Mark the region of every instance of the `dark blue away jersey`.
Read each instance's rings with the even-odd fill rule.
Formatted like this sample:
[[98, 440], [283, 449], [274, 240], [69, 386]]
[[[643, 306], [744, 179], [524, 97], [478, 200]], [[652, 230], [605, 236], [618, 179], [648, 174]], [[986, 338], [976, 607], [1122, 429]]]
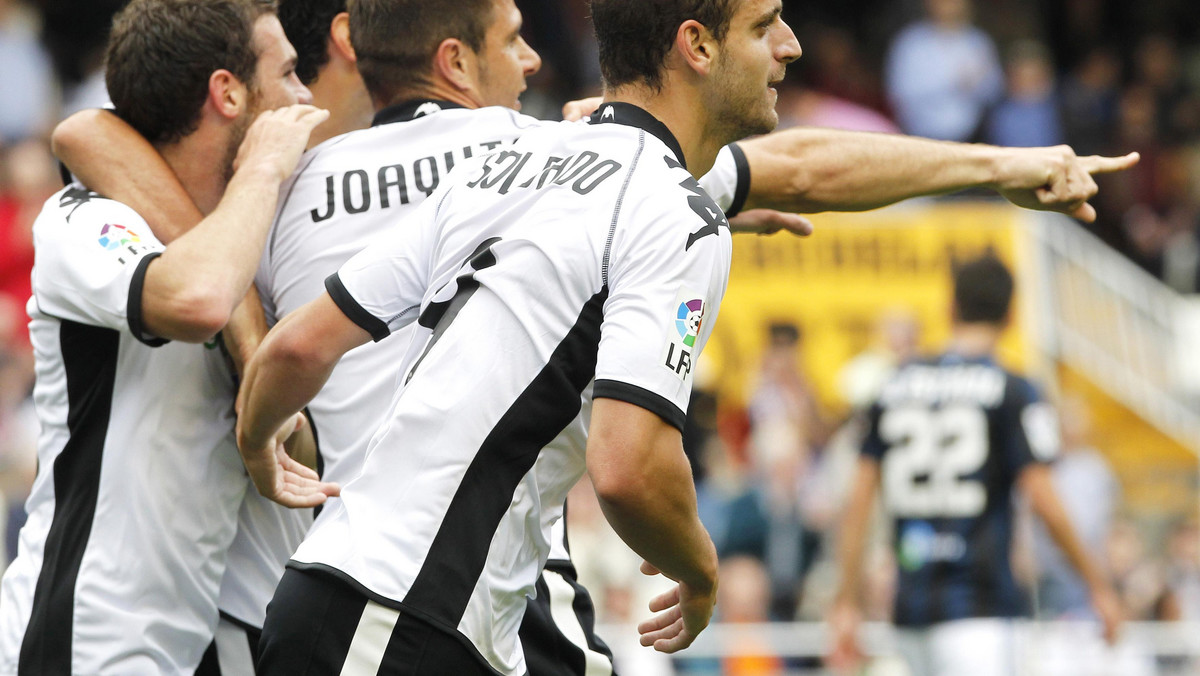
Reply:
[[1057, 424], [1052, 410], [1029, 381], [1002, 369], [989, 358], [965, 359], [951, 353], [931, 360], [911, 363], [901, 368], [882, 391], [870, 414], [870, 428], [861, 452], [880, 463], [883, 505], [894, 524], [894, 542], [899, 571], [894, 623], [901, 626], [921, 626], [962, 618], [1022, 616], [1028, 603], [1014, 581], [1009, 561], [1013, 527], [1013, 488], [1021, 470], [1031, 464], [1049, 462], [1058, 452]]

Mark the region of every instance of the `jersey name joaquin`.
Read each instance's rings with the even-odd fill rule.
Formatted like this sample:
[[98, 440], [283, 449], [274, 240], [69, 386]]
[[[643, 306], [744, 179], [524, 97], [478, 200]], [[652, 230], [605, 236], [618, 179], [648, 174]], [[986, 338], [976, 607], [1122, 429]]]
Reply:
[[325, 177], [326, 202], [323, 206], [310, 210], [312, 222], [323, 222], [341, 213], [352, 215], [364, 213], [376, 205], [385, 210], [396, 204], [406, 205], [415, 200], [419, 201], [432, 194], [457, 163], [470, 158], [492, 152], [504, 144], [501, 139], [469, 145], [439, 154], [432, 154], [409, 162], [385, 165], [374, 169], [357, 168]]

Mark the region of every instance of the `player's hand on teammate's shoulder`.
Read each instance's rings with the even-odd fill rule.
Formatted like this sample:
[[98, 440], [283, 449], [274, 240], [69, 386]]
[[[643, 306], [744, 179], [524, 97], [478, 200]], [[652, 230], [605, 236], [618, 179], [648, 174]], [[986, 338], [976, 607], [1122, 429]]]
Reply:
[[997, 163], [996, 189], [1008, 200], [1019, 206], [1032, 209], [1062, 212], [1086, 222], [1093, 222], [1097, 211], [1087, 202], [1099, 191], [1093, 176], [1127, 170], [1137, 164], [1140, 158], [1137, 152], [1120, 157], [1077, 156], [1072, 148], [1062, 145], [1045, 148], [1004, 148]]
[[[711, 584], [699, 586], [678, 581], [675, 587], [651, 600], [648, 608], [657, 615], [638, 625], [641, 645], [654, 648], [657, 652], [674, 653], [689, 647], [695, 639], [709, 624], [716, 601], [717, 582], [714, 578]], [[648, 562], [643, 562], [641, 569], [645, 575], [657, 575], [661, 572]]]
[[322, 482], [317, 472], [288, 455], [285, 443], [304, 423], [303, 413], [297, 413], [286, 421], [267, 442], [269, 449], [240, 448], [248, 472], [260, 494], [286, 507], [295, 508], [315, 507], [340, 494], [340, 486], [335, 483]]
[[249, 127], [243, 140], [234, 163], [235, 171], [239, 173], [245, 170], [261, 170], [282, 182], [291, 175], [307, 145], [311, 131], [329, 117], [329, 111], [306, 104], [296, 104], [261, 113]]
[[570, 101], [563, 106], [562, 113], [564, 121], [575, 122], [589, 116], [597, 110], [603, 101], [603, 97], [596, 96], [574, 101]]
[[814, 225], [806, 218], [798, 214], [777, 211], [769, 209], [753, 209], [741, 213], [729, 220], [731, 232], [767, 235], [779, 232], [785, 232], [797, 236], [806, 237], [814, 233]]

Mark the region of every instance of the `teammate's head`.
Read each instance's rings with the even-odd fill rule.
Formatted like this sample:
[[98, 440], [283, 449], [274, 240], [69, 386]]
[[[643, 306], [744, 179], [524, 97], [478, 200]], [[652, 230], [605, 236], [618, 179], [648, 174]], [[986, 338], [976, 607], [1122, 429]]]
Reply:
[[328, 49], [333, 19], [339, 14], [347, 11], [347, 0], [279, 0], [278, 17], [289, 41], [297, 51], [296, 73], [302, 83], [309, 85], [317, 79], [319, 70], [329, 62], [330, 56]]
[[435, 83], [450, 88], [467, 103], [476, 107], [495, 105], [519, 108], [518, 97], [525, 88], [525, 77], [540, 68], [540, 59], [520, 36], [521, 16], [512, 0], [349, 0], [351, 41], [357, 54], [359, 70], [376, 106], [388, 105], [404, 98], [427, 95]]
[[307, 94], [291, 74], [290, 50], [273, 15], [273, 3], [262, 0], [133, 0], [115, 19], [107, 53], [106, 83], [117, 112], [152, 143], [172, 143], [190, 134], [199, 126], [206, 101], [219, 94], [218, 89], [241, 88], [246, 100], [232, 103], [249, 105], [256, 92], [269, 104], [293, 103]]
[[1007, 320], [1014, 289], [1014, 280], [1007, 267], [994, 256], [987, 255], [961, 264], [956, 270], [954, 276], [954, 306], [955, 320], [960, 323], [975, 323], [1004, 324]]
[[712, 120], [729, 127], [721, 132], [736, 138], [772, 130], [779, 121], [774, 109], [777, 96], [772, 86], [782, 80], [786, 64], [800, 57], [800, 47], [790, 28], [781, 19], [782, 3], [776, 0], [590, 0], [599, 49], [601, 71], [607, 91], [632, 86], [660, 93], [674, 74], [683, 81], [702, 82], [702, 104]]

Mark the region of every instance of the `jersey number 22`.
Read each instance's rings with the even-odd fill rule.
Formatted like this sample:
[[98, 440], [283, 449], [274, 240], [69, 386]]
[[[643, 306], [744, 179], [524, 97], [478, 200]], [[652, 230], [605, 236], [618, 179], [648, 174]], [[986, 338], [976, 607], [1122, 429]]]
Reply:
[[956, 405], [938, 409], [919, 407], [901, 407], [885, 410], [879, 422], [879, 435], [889, 447], [882, 464], [882, 479], [886, 504], [890, 513], [899, 518], [967, 518], [977, 516], [985, 510], [987, 498], [984, 483], [968, 477], [982, 468], [987, 459], [988, 447], [987, 419], [984, 411], [975, 406]]

